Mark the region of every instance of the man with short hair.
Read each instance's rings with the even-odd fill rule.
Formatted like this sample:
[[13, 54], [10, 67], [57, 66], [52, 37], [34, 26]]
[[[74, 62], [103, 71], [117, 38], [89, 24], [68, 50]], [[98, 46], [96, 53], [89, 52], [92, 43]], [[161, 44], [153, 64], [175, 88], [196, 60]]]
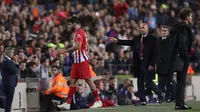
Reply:
[[57, 52], [61, 54], [68, 52], [73, 52], [74, 63], [73, 64], [71, 69], [70, 78], [70, 88], [68, 96], [67, 102], [61, 105], [58, 105], [58, 107], [68, 110], [70, 109], [70, 103], [71, 105], [73, 95], [76, 91], [76, 83], [78, 79], [84, 79], [87, 83], [91, 89], [92, 93], [95, 98], [95, 100], [94, 104], [89, 108], [97, 108], [102, 107], [102, 102], [101, 102], [99, 97], [98, 92], [95, 85], [91, 79], [91, 75], [89, 66], [89, 62], [90, 58], [88, 52], [88, 47], [87, 36], [83, 29], [81, 27], [80, 21], [77, 17], [73, 17], [67, 20], [67, 29], [74, 32], [73, 41], [73, 47], [72, 47], [68, 49], [58, 49]]
[[173, 40], [170, 44], [170, 48], [173, 52], [173, 54], [168, 56], [170, 56], [173, 58], [170, 60], [171, 64], [171, 72], [173, 73], [174, 71], [177, 72], [177, 78], [176, 95], [176, 104], [175, 109], [178, 110], [187, 110], [192, 108], [188, 106], [185, 103], [184, 99], [186, 82], [186, 78], [187, 72], [189, 65], [189, 53], [191, 49], [192, 43], [192, 32], [190, 27], [189, 26], [193, 21], [192, 10], [188, 8], [184, 8], [180, 11], [179, 15], [181, 22], [175, 25], [173, 29], [170, 33], [171, 37]]
[[174, 90], [172, 84], [173, 73], [171, 73], [169, 69], [170, 67], [170, 58], [168, 55], [172, 54], [174, 52], [170, 52], [170, 42], [172, 39], [170, 38], [169, 31], [169, 27], [165, 25], [162, 25], [160, 29], [161, 31], [161, 37], [158, 38], [158, 55], [157, 72], [159, 77], [158, 81], [158, 85], [161, 90], [165, 93], [165, 101], [167, 102], [171, 102], [175, 100]]
[[49, 88], [45, 91], [44, 96], [42, 104], [41, 102], [41, 106], [42, 110], [41, 111], [51, 112], [55, 112], [56, 110], [56, 109], [53, 104], [52, 100], [57, 100], [61, 102], [65, 100], [67, 98], [68, 94], [69, 88], [67, 84], [67, 80], [63, 76], [62, 72], [60, 72], [60, 68], [58, 66], [54, 65], [51, 68], [51, 73], [53, 76], [50, 82], [51, 82], [51, 84]]
[[70, 110], [80, 109], [84, 109], [89, 108], [88, 102], [86, 97], [83, 96], [84, 88], [82, 84], [77, 84], [76, 88], [77, 88], [76, 92], [73, 97], [73, 100], [71, 105], [71, 109]]
[[1, 65], [2, 80], [3, 90], [5, 94], [6, 97], [6, 101], [5, 112], [11, 112], [11, 107], [12, 103], [15, 90], [15, 88], [17, 84], [18, 78], [17, 76], [18, 72], [18, 68], [17, 68], [15, 63], [12, 60], [13, 55], [14, 57], [14, 48], [9, 47], [5, 48], [5, 50], [4, 59]]
[[145, 98], [146, 95], [145, 90], [145, 82], [147, 87], [146, 87], [149, 92], [153, 91], [152, 90], [158, 95], [159, 103], [162, 103], [164, 99], [164, 97], [162, 93], [159, 89], [157, 85], [153, 82], [153, 80], [155, 77], [155, 65], [157, 61], [157, 38], [149, 33], [149, 28], [147, 24], [148, 23], [141, 23], [140, 26], [140, 35], [136, 36], [133, 40], [122, 40], [114, 38], [111, 38], [111, 42], [113, 42], [120, 45], [128, 45], [132, 47], [133, 53], [133, 65], [134, 75], [138, 78], [137, 82], [140, 101], [137, 105], [146, 105], [147, 103], [146, 99]]

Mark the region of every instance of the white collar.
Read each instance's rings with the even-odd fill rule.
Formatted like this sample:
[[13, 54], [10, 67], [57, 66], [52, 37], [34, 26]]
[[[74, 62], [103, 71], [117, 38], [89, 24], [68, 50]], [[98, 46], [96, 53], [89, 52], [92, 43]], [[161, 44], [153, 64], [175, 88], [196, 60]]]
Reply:
[[142, 37], [146, 37], [148, 34], [148, 33], [144, 35], [142, 35]]
[[168, 37], [162, 37], [162, 40], [166, 39]]
[[4, 54], [6, 58], [8, 58], [10, 60], [12, 59], [8, 56]]

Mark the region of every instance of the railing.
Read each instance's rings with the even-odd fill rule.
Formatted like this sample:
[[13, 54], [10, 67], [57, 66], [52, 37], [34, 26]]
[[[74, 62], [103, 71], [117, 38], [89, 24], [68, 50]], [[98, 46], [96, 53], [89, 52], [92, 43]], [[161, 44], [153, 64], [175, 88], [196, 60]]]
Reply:
[[[133, 65], [132, 64], [109, 64], [108, 66], [109, 66], [109, 72], [112, 73], [112, 75], [117, 75], [122, 73], [119, 73], [120, 70], [123, 70], [123, 71], [128, 71], [128, 73], [125, 74], [132, 74], [134, 72], [132, 71], [132, 67]], [[123, 73], [122, 74], [123, 74]]]

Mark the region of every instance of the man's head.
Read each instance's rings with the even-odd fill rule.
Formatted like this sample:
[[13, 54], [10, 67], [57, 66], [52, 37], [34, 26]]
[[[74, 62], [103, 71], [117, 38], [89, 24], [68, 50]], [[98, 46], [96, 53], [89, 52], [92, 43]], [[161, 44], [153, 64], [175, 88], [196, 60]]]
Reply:
[[33, 71], [37, 66], [37, 63], [36, 63], [32, 61], [28, 64], [30, 65], [30, 69]]
[[60, 59], [54, 59], [53, 61], [53, 65], [55, 65], [59, 67], [61, 66], [61, 64], [59, 60]]
[[130, 83], [131, 85], [131, 81], [129, 79], [125, 79], [124, 82], [124, 86], [127, 87]]
[[18, 55], [19, 60], [24, 61], [26, 58], [26, 54], [25, 56], [24, 52], [19, 52]]
[[184, 8], [180, 11], [179, 16], [182, 21], [188, 22], [186, 23], [191, 24], [193, 22], [192, 11], [190, 8]]
[[127, 85], [127, 90], [130, 92], [132, 92], [133, 88], [133, 86], [134, 85], [131, 84]]
[[110, 77], [109, 80], [109, 86], [111, 87], [115, 87], [115, 78], [114, 77]]
[[161, 36], [163, 37], [167, 37], [169, 34], [169, 27], [166, 25], [162, 25], [161, 28]]
[[81, 23], [78, 17], [72, 17], [68, 19], [67, 22], [67, 30], [70, 31], [74, 31], [80, 27]]
[[130, 58], [130, 52], [128, 51], [124, 51], [125, 58], [128, 59]]
[[22, 61], [22, 63], [21, 61], [19, 67], [20, 71], [24, 71], [26, 68], [26, 62]]
[[140, 26], [140, 33], [141, 35], [145, 35], [148, 34], [148, 25], [145, 23], [141, 23]]
[[114, 53], [112, 52], [110, 53], [109, 54], [109, 59], [112, 60], [115, 58], [114, 55]]
[[124, 57], [124, 51], [122, 50], [120, 50], [118, 54], [118, 58], [121, 59], [125, 58]]
[[8, 57], [12, 58], [14, 55], [14, 48], [10, 47], [6, 47], [8, 48], [5, 48], [5, 53]]
[[130, 93], [135, 92], [133, 93], [137, 92], [133, 85], [134, 84], [129, 84], [127, 87], [127, 89]]
[[57, 75], [59, 72], [59, 67], [55, 65], [54, 64], [51, 68], [51, 72], [53, 75]]
[[104, 90], [104, 85], [102, 80], [95, 80], [94, 82], [98, 90]]
[[5, 28], [4, 25], [0, 25], [0, 32], [3, 33], [5, 32]]
[[78, 93], [82, 95], [83, 93], [83, 91], [84, 89], [82, 84], [77, 84], [77, 87], [76, 88]]
[[50, 61], [48, 58], [44, 58], [42, 59], [41, 60], [41, 64], [45, 67], [49, 67]]

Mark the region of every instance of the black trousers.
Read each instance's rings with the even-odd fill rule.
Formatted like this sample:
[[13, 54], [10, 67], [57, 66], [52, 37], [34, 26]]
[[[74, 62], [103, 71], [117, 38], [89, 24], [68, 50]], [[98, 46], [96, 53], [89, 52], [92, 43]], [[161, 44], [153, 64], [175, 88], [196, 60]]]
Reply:
[[161, 95], [161, 92], [158, 87], [153, 81], [153, 75], [155, 75], [152, 71], [148, 71], [148, 67], [146, 67], [143, 61], [140, 61], [139, 66], [139, 76], [137, 80], [138, 90], [141, 103], [142, 102], [146, 102], [145, 95], [146, 97], [145, 88], [145, 82], [146, 84], [146, 89], [147, 87], [149, 91], [154, 91], [157, 95]]
[[187, 72], [189, 64], [190, 63], [185, 63], [185, 65], [182, 71], [177, 72], [177, 78], [176, 93], [176, 104], [179, 105], [185, 104], [184, 100], [185, 96], [184, 98], [185, 94], [186, 80]]
[[51, 95], [45, 95], [41, 96], [42, 98], [42, 100], [40, 104], [40, 112], [55, 112], [56, 111], [56, 107], [53, 105], [52, 100], [52, 99], [57, 100], [61, 100], [64, 98], [61, 98], [53, 94], [49, 94]]
[[13, 100], [14, 93], [15, 91], [15, 87], [5, 85], [4, 87], [4, 91], [6, 99], [6, 101], [5, 105], [6, 103], [5, 108], [5, 112], [11, 112], [11, 108]]
[[172, 73], [168, 73], [164, 74], [159, 73], [158, 76], [159, 76], [158, 79], [158, 86], [160, 90], [164, 93], [165, 93], [165, 98], [168, 99], [172, 99], [170, 98], [175, 99], [175, 85], [173, 79], [173, 74]]

